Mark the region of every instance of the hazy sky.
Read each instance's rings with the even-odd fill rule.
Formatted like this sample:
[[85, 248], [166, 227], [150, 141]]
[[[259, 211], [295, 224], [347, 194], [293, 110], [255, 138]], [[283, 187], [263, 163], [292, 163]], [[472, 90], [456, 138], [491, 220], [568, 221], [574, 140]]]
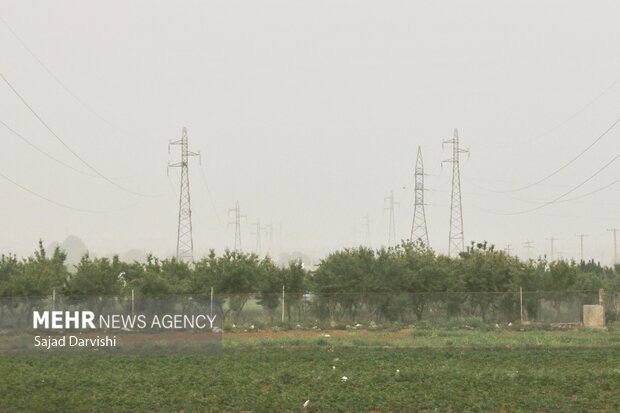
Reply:
[[[440, 163], [451, 156], [451, 147], [441, 145], [458, 128], [462, 146], [472, 150], [461, 162], [465, 240], [488, 240], [501, 247], [510, 242], [514, 252], [525, 256], [524, 240], [535, 241], [532, 256], [549, 252], [548, 237], [555, 237], [558, 256], [579, 257], [579, 233], [585, 233], [585, 254], [609, 263], [614, 252], [610, 227], [619, 226], [620, 184], [574, 201], [553, 204], [529, 213], [504, 215], [537, 207], [576, 187], [620, 153], [620, 124], [575, 162], [546, 181], [525, 190], [506, 192], [534, 183], [570, 161], [620, 117], [620, 4], [616, 1], [290, 1], [0, 1], [0, 16], [68, 90], [56, 81], [0, 22], [0, 70], [48, 125], [83, 159], [120, 185], [153, 196], [144, 197], [125, 192], [102, 179], [78, 173], [36, 151], [0, 125], [0, 173], [40, 195], [75, 208], [111, 212], [91, 213], [74, 211], [46, 202], [1, 179], [0, 251], [31, 253], [38, 239], [62, 241], [68, 234], [78, 234], [92, 251], [101, 254], [135, 248], [171, 255], [176, 245], [178, 170], [166, 175], [166, 164], [179, 160], [178, 146], [168, 154], [168, 140], [179, 139], [183, 125], [188, 128], [190, 148], [202, 152], [202, 165], [193, 158], [190, 173], [196, 255], [233, 245], [233, 228], [227, 228], [227, 211], [238, 200], [248, 219], [242, 227], [244, 247], [255, 248], [250, 225], [259, 216], [262, 224], [282, 225], [282, 251], [301, 250], [314, 254], [365, 242], [364, 214], [370, 214], [372, 246], [386, 244], [389, 233], [384, 199], [392, 189], [398, 202], [396, 228], [399, 239], [409, 236], [413, 211], [413, 171], [418, 144], [422, 147], [427, 177], [427, 216], [431, 247], [446, 253], [448, 244], [451, 167]], [[0, 119], [48, 154], [78, 170], [92, 173], [45, 129], [7, 86], [0, 82]], [[565, 198], [572, 198], [594, 191], [620, 178], [620, 159]]]

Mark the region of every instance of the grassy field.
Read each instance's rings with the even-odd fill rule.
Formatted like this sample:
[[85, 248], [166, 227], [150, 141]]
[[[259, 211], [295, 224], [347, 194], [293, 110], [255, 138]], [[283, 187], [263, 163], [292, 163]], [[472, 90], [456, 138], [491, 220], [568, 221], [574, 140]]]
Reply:
[[405, 330], [390, 332], [348, 331], [326, 331], [234, 333], [224, 335], [223, 350], [219, 355], [111, 356], [100, 355], [0, 356], [0, 412], [180, 412], [252, 411], [257, 412], [301, 412], [304, 401], [311, 400], [307, 411], [336, 412], [467, 412], [620, 412], [620, 332], [579, 330], [563, 331], [467, 331]]

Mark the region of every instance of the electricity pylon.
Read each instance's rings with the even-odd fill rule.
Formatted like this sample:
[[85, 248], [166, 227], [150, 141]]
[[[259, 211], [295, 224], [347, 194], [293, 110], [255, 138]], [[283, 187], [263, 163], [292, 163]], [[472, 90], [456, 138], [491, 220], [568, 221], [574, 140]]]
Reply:
[[527, 240], [523, 243], [523, 247], [527, 250], [527, 255], [528, 261], [531, 257], [531, 255], [530, 250], [534, 248], [534, 242], [529, 240]]
[[266, 228], [260, 225], [260, 218], [257, 218], [257, 221], [252, 224], [256, 227], [256, 231], [253, 235], [257, 236], [256, 237], [256, 254], [260, 256], [262, 252], [261, 253], [262, 248], [261, 237], [261, 232]]
[[170, 145], [181, 145], [181, 161], [173, 164], [169, 164], [168, 167], [177, 167], [181, 168], [179, 206], [178, 221], [177, 240], [176, 259], [190, 263], [193, 263], [193, 244], [190, 194], [188, 161], [190, 156], [198, 156], [200, 161], [200, 152], [191, 152], [188, 148], [188, 142], [187, 129], [183, 127], [182, 132], [182, 136], [180, 140], [169, 142], [168, 150], [170, 154]]
[[456, 128], [453, 135], [453, 139], [444, 141], [444, 144], [448, 143], [453, 145], [453, 153], [452, 158], [444, 161], [453, 164], [452, 179], [451, 204], [449, 242], [448, 255], [451, 256], [453, 252], [457, 255], [465, 250], [464, 243], [464, 237], [461, 193], [460, 172], [459, 157], [461, 153], [469, 153], [469, 149], [460, 149], [459, 142], [458, 132]]
[[366, 248], [371, 246], [370, 237], [370, 218], [368, 214], [365, 214], [362, 218], [364, 226], [365, 232], [365, 244]]
[[418, 146], [417, 158], [415, 168], [415, 197], [414, 212], [410, 240], [416, 244], [421, 243], [425, 248], [429, 248], [429, 242], [425, 212], [424, 195], [425, 188], [424, 185], [424, 169], [421, 148]]
[[274, 236], [275, 228], [272, 222], [264, 227], [265, 231], [266, 236], [267, 234], [268, 240], [268, 253], [270, 254], [274, 254]]
[[555, 257], [554, 242], [558, 240], [557, 238], [551, 237], [552, 238], [547, 238], [548, 241], [550, 241], [550, 258], [552, 262], [554, 261]]
[[229, 226], [234, 224], [235, 228], [235, 235], [234, 248], [237, 252], [242, 250], [241, 226], [241, 218], [248, 218], [244, 215], [241, 215], [239, 201], [236, 201], [235, 207], [228, 210], [229, 216], [231, 212], [234, 213], [234, 221], [228, 223]]
[[388, 201], [388, 206], [384, 209], [389, 211], [389, 218], [388, 241], [388, 247], [394, 246], [396, 241], [395, 220], [395, 215], [394, 210], [396, 205], [399, 205], [394, 200], [394, 196], [393, 191], [390, 191], [390, 196], [384, 198], [384, 201]]
[[614, 265], [618, 263], [617, 254], [617, 232], [620, 230], [616, 228], [612, 228], [607, 230], [613, 233], [614, 241], [614, 258], [613, 263]]

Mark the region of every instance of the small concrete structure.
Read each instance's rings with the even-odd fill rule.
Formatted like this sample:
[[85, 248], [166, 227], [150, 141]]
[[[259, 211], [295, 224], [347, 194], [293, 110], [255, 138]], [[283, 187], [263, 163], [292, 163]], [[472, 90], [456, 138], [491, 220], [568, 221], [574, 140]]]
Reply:
[[584, 327], [604, 328], [605, 326], [604, 305], [583, 305], [583, 321]]

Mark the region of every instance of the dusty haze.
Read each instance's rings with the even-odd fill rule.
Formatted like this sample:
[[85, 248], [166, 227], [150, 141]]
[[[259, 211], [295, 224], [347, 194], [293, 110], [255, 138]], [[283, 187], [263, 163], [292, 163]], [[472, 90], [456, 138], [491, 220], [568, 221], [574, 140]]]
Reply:
[[[440, 163], [452, 155], [442, 144], [458, 128], [462, 144], [472, 152], [461, 161], [465, 240], [489, 240], [502, 248], [509, 242], [515, 253], [525, 256], [524, 240], [535, 241], [532, 256], [549, 252], [548, 237], [556, 236], [556, 256], [579, 258], [579, 233], [585, 233], [586, 255], [610, 264], [613, 253], [612, 235], [606, 229], [618, 226], [619, 186], [613, 186], [582, 199], [550, 205], [534, 212], [507, 216], [502, 213], [527, 210], [564, 193], [591, 176], [620, 151], [620, 125], [578, 160], [554, 177], [525, 191], [500, 193], [535, 182], [573, 158], [619, 118], [620, 78], [620, 3], [613, 1], [388, 1], [155, 1], [45, 2], [0, 0], [0, 16], [67, 88], [93, 110], [87, 110], [44, 69], [0, 21], [1, 72], [69, 146], [113, 181], [151, 197], [132, 196], [99, 178], [79, 174], [43, 156], [1, 126], [0, 173], [40, 195], [74, 208], [112, 212], [79, 212], [44, 201], [2, 179], [0, 250], [28, 254], [42, 237], [47, 244], [76, 233], [95, 254], [138, 249], [170, 256], [176, 247], [178, 170], [166, 175], [166, 164], [179, 160], [178, 146], [167, 152], [168, 141], [179, 139], [183, 125], [188, 128], [190, 149], [202, 151], [202, 165], [193, 158], [190, 171], [196, 256], [233, 245], [233, 228], [227, 228], [227, 211], [238, 200], [248, 219], [242, 226], [244, 248], [256, 248], [251, 225], [259, 216], [262, 224], [282, 225], [273, 247], [274, 253], [301, 251], [317, 257], [333, 249], [367, 242], [362, 216], [370, 215], [370, 242], [375, 248], [388, 242], [388, 219], [384, 199], [392, 189], [398, 202], [395, 227], [399, 238], [408, 238], [413, 212], [413, 170], [418, 144], [422, 147], [427, 175], [427, 216], [431, 246], [439, 252], [447, 252], [451, 167]], [[3, 82], [0, 86], [0, 119], [43, 150], [75, 168], [87, 171], [36, 119]], [[618, 179], [620, 164], [618, 160], [570, 196], [583, 195]], [[263, 235], [264, 251], [270, 245]]]

